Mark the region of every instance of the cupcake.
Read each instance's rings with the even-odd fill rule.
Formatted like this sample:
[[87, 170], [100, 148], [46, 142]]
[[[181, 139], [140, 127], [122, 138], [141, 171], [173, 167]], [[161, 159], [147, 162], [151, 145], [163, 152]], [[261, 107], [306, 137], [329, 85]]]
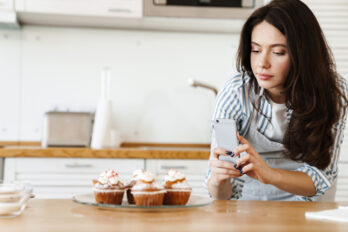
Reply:
[[100, 175], [97, 180], [93, 180], [93, 188], [95, 199], [97, 203], [106, 204], [111, 204], [120, 205], [122, 202], [123, 197], [125, 188], [118, 175], [118, 173], [113, 170], [109, 169], [100, 174]]
[[132, 192], [131, 194], [131, 189], [136, 183], [138, 179], [138, 177], [139, 175], [144, 173], [144, 170], [142, 169], [138, 169], [140, 170], [135, 170], [133, 173], [132, 177], [129, 183], [125, 186], [127, 190], [126, 191], [127, 196], [127, 200], [129, 204], [135, 204], [134, 198]]
[[131, 189], [131, 194], [133, 194], [135, 205], [140, 206], [159, 206], [163, 204], [163, 200], [165, 192], [164, 188], [159, 184], [155, 181], [155, 178], [153, 174], [149, 172], [145, 171], [143, 173], [139, 173], [136, 183]]
[[164, 180], [165, 182], [164, 187], [166, 191], [166, 193], [164, 197], [164, 204], [167, 205], [186, 205], [190, 197], [192, 190], [192, 189], [189, 184], [188, 184], [184, 175], [178, 171], [173, 169], [170, 169], [166, 175]]

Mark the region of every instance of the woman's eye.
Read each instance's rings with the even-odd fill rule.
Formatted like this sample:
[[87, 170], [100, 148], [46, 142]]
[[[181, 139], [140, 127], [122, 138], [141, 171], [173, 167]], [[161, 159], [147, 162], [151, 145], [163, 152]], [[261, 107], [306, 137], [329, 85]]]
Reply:
[[252, 50], [252, 53], [259, 53], [261, 51], [257, 50]]
[[277, 55], [281, 56], [285, 54], [285, 52], [272, 52], [276, 55]]

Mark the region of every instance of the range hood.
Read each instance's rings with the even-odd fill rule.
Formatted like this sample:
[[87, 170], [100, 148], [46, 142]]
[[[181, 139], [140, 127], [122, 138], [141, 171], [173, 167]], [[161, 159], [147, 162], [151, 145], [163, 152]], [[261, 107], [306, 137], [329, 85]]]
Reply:
[[144, 16], [172, 17], [195, 18], [229, 19], [245, 19], [257, 8], [263, 5], [265, 1], [263, 0], [144, 0]]

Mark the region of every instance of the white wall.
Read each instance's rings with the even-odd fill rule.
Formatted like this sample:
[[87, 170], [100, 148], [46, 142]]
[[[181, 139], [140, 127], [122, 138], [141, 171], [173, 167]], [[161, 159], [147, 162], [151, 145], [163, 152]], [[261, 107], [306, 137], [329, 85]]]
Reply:
[[167, 142], [210, 143], [210, 121], [215, 99], [213, 92], [203, 89], [194, 89], [187, 84], [187, 78], [192, 77], [220, 88], [235, 69], [235, 54], [238, 43], [238, 35], [136, 31], [42, 27], [26, 26], [19, 31], [0, 30], [0, 87], [0, 140], [21, 140], [32, 141], [41, 139], [42, 119], [44, 112], [58, 105], [60, 109], [94, 109], [100, 93], [100, 72], [105, 65], [111, 69], [112, 82], [113, 122], [116, 129], [123, 135], [126, 141], [141, 142]]
[[21, 94], [21, 85], [20, 81], [21, 69], [21, 54], [20, 50], [21, 44], [21, 34], [17, 31], [1, 31], [0, 34], [0, 140], [16, 140], [19, 138], [20, 128], [20, 111], [21, 106], [20, 102]]

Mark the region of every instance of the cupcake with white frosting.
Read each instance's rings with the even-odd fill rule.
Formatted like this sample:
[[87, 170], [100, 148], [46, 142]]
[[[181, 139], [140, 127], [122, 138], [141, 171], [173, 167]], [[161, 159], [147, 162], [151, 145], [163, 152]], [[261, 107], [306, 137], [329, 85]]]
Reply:
[[131, 192], [131, 188], [135, 185], [137, 181], [139, 176], [142, 175], [143, 175], [144, 171], [143, 169], [138, 169], [133, 172], [132, 177], [130, 181], [126, 186], [126, 188], [127, 200], [129, 204], [135, 204], [134, 198], [132, 193]]
[[124, 195], [125, 188], [122, 182], [119, 177], [118, 173], [113, 170], [109, 169], [100, 174], [100, 175], [97, 180], [93, 180], [93, 188], [95, 199], [97, 203], [106, 204], [114, 204], [118, 205], [122, 204], [123, 195]]
[[164, 195], [166, 191], [164, 189], [160, 184], [156, 182], [155, 176], [152, 173], [145, 171], [138, 173], [137, 178], [136, 184], [131, 188], [131, 192], [134, 198], [135, 204], [135, 205], [140, 206], [158, 206], [163, 204]]
[[166, 174], [164, 179], [165, 183], [164, 186], [166, 190], [166, 193], [164, 199], [164, 204], [167, 205], [186, 205], [190, 197], [192, 190], [191, 186], [190, 186], [186, 180], [186, 179], [185, 175], [178, 171], [173, 169], [170, 169], [167, 174]]

